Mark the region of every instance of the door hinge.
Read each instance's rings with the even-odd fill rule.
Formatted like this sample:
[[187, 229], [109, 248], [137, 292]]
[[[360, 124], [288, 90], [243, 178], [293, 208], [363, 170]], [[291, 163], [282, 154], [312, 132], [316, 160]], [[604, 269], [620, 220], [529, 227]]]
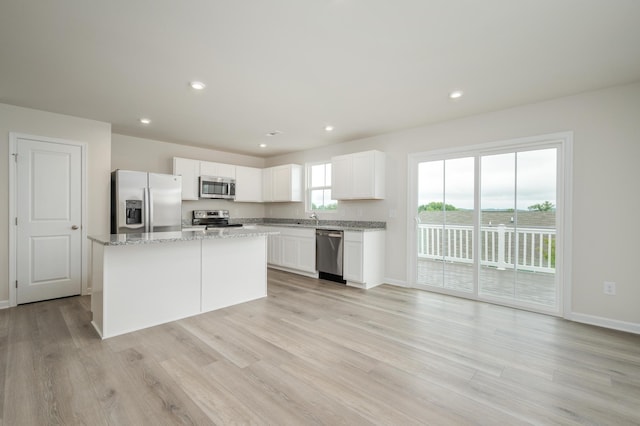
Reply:
[[15, 224], [17, 227], [18, 223], [18, 219], [19, 218], [15, 217]]
[[18, 154], [19, 153], [12, 153], [11, 155], [15, 156], [14, 157], [14, 161], [17, 162]]
[[16, 280], [15, 283], [15, 288], [18, 288], [18, 280]]

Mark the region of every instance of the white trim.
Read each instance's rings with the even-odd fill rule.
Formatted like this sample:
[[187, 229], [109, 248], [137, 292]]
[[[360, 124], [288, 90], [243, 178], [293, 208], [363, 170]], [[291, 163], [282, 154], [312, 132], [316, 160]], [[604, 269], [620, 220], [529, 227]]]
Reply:
[[10, 307], [9, 300], [0, 300], [0, 309], [5, 309]]
[[319, 278], [319, 276], [318, 272], [311, 272], [295, 269], [282, 266], [279, 265], [267, 264], [267, 267], [273, 269], [291, 273], [317, 279]]
[[562, 176], [564, 180], [562, 185], [559, 189], [563, 192], [560, 195], [562, 200], [561, 211], [561, 216], [563, 220], [561, 224], [562, 237], [560, 241], [563, 244], [560, 268], [557, 272], [562, 278], [563, 287], [562, 291], [561, 308], [565, 316], [572, 311], [572, 268], [573, 262], [572, 253], [573, 229], [572, 225], [573, 219], [573, 132], [566, 132], [564, 135], [564, 141], [560, 149], [562, 164], [564, 168]]
[[[573, 131], [562, 132], [486, 143], [417, 153], [408, 154], [407, 192], [407, 286], [424, 289], [416, 283], [417, 260], [415, 254], [417, 216], [414, 209], [417, 204], [417, 177], [418, 164], [424, 161], [453, 159], [462, 155], [475, 157], [506, 152], [521, 152], [553, 146], [557, 149], [558, 154], [557, 158], [558, 170], [563, 172], [557, 174], [559, 180], [557, 184], [558, 190], [557, 198], [559, 222], [557, 231], [559, 238], [563, 243], [561, 260], [556, 264], [556, 279], [561, 279], [562, 287], [559, 291], [557, 307], [551, 312], [544, 310], [537, 310], [534, 306], [526, 307], [506, 302], [480, 299], [476, 290], [470, 294], [459, 295], [469, 299], [515, 307], [547, 314], [566, 317], [567, 313], [571, 311], [571, 283], [572, 199], [572, 189]], [[477, 207], [479, 183], [476, 178], [474, 194]], [[479, 219], [474, 212], [474, 223], [478, 225]], [[441, 292], [439, 288], [427, 289], [427, 291]], [[476, 244], [479, 244], [479, 238], [475, 238]], [[474, 281], [477, 282], [477, 278], [474, 274]]]
[[566, 319], [577, 322], [597, 326], [636, 334], [640, 334], [640, 323], [635, 323], [617, 320], [592, 315], [577, 313], [571, 313]]
[[400, 287], [409, 288], [409, 287], [406, 280], [400, 280], [388, 278], [384, 278], [382, 284], [387, 284], [396, 286]]
[[16, 254], [17, 255], [15, 216], [17, 218], [17, 173], [15, 155], [17, 152], [17, 139], [20, 135], [13, 133], [9, 133], [9, 153], [8, 157], [9, 165], [9, 215], [8, 219], [9, 245], [9, 306], [16, 306], [16, 290], [15, 286], [17, 274]]
[[17, 247], [15, 217], [17, 217], [17, 169], [13, 154], [17, 152], [18, 139], [29, 139], [49, 143], [53, 143], [80, 147], [81, 151], [81, 271], [81, 294], [88, 294], [90, 290], [88, 288], [88, 255], [87, 230], [88, 226], [87, 217], [87, 170], [88, 146], [87, 142], [81, 142], [64, 139], [30, 135], [21, 133], [9, 132], [9, 139], [9, 219], [8, 223], [9, 231], [9, 298], [8, 303], [10, 307], [17, 305], [15, 283], [17, 275]]
[[[311, 167], [318, 165], [325, 165], [325, 173], [326, 171], [326, 164], [330, 164], [332, 168], [333, 167], [331, 159], [323, 161], [309, 162], [305, 163], [304, 167], [305, 177], [304, 181], [305, 183], [304, 192], [305, 214], [318, 213], [328, 213], [333, 214], [337, 213], [339, 206], [338, 200], [335, 200], [338, 207], [336, 209], [330, 210], [321, 209], [319, 210], [314, 210], [311, 208], [312, 204], [311, 199], [311, 189], [328, 189], [332, 190], [332, 185], [319, 187], [311, 187]], [[326, 182], [326, 175], [325, 177], [325, 184]]]

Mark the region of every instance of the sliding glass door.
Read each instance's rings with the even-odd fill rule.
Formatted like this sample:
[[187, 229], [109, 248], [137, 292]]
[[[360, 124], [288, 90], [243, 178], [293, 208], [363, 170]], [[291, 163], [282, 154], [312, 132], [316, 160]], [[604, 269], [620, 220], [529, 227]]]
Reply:
[[412, 261], [413, 279], [416, 287], [545, 312], [560, 313], [560, 283], [555, 270], [561, 262], [560, 253], [556, 251], [559, 236], [557, 215], [560, 164], [558, 158], [562, 141], [516, 147], [510, 146], [441, 155], [434, 154], [414, 155], [410, 168], [415, 180], [412, 199], [413, 225], [410, 238], [416, 250]]
[[480, 225], [481, 256], [479, 276], [479, 294], [488, 299], [501, 299], [532, 306], [539, 305], [544, 308], [556, 308], [558, 295], [555, 273], [555, 263], [557, 160], [557, 148], [480, 156], [480, 206], [481, 212]]
[[474, 210], [474, 157], [420, 162], [418, 170], [418, 183], [419, 203], [417, 211], [418, 230], [419, 234], [417, 282], [424, 285], [446, 288], [462, 292], [472, 292], [474, 278], [473, 265], [474, 261], [473, 232]]

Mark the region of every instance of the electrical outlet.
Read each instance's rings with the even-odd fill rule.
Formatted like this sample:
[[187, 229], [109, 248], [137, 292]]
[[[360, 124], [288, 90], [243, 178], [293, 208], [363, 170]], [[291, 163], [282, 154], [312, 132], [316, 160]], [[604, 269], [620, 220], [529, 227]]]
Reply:
[[616, 283], [614, 282], [609, 282], [605, 281], [603, 284], [603, 290], [604, 294], [609, 295], [616, 295]]

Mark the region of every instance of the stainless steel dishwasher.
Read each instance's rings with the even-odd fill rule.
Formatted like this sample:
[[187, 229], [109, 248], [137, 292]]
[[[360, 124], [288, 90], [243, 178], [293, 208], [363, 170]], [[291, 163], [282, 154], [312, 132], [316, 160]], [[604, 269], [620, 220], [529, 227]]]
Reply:
[[343, 231], [337, 230], [332, 230], [316, 229], [316, 267], [319, 273], [319, 278], [342, 283], [346, 282], [343, 278]]

